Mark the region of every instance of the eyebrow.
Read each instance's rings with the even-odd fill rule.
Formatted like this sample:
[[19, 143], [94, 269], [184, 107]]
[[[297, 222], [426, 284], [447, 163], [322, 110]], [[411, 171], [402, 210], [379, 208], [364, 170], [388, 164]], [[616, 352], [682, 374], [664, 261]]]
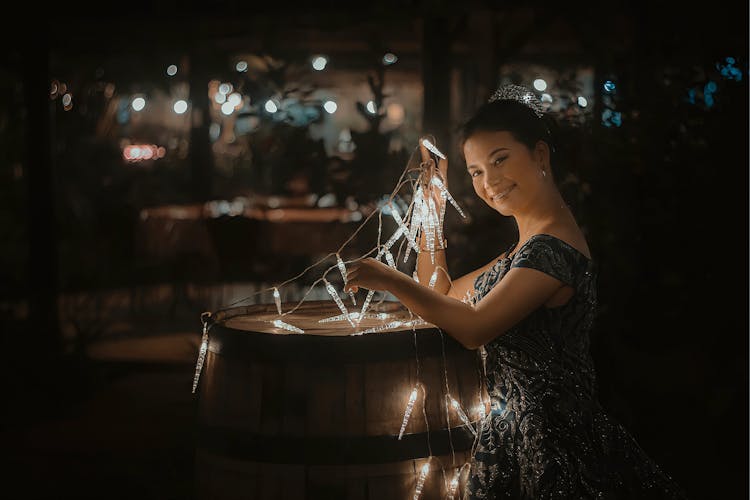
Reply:
[[[487, 155], [488, 160], [497, 153], [504, 150], [508, 150], [510, 149], [505, 147], [501, 147], [496, 149], [491, 152]], [[471, 165], [467, 165], [467, 170], [471, 169], [472, 168], [479, 168], [475, 165], [473, 164]]]

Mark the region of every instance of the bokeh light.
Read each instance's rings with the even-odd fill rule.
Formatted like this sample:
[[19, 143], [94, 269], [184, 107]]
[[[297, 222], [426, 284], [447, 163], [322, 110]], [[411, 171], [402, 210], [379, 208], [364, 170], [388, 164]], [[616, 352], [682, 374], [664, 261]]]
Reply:
[[227, 115], [231, 115], [235, 109], [235, 107], [231, 102], [227, 101], [228, 102], [223, 103], [221, 107], [221, 110], [223, 114]]
[[586, 98], [582, 96], [578, 96], [577, 101], [578, 105], [581, 107], [585, 108], [588, 104], [588, 102]]
[[337, 102], [331, 101], [333, 100], [329, 100], [324, 103], [323, 107], [325, 111], [331, 114], [335, 113], [338, 107], [336, 103]]
[[545, 80], [540, 78], [534, 80], [533, 85], [535, 89], [541, 92], [546, 90], [547, 88], [547, 84]]
[[248, 63], [245, 61], [240, 61], [236, 63], [235, 68], [237, 72], [246, 72], [248, 68]]
[[270, 113], [275, 113], [278, 111], [278, 107], [276, 103], [272, 100], [267, 100], [264, 106], [265, 110]]
[[312, 60], [312, 68], [318, 71], [322, 71], [326, 66], [328, 62], [328, 59], [324, 56], [318, 55], [320, 56], [315, 56]]
[[134, 98], [131, 103], [131, 106], [134, 111], [139, 111], [143, 110], [146, 104], [146, 102], [144, 98], [139, 96], [139, 97]]
[[166, 74], [169, 76], [173, 76], [177, 74], [178, 69], [176, 65], [172, 64], [173, 65], [169, 65], [166, 70]]
[[383, 64], [386, 65], [391, 65], [397, 62], [398, 58], [395, 54], [388, 52], [383, 57]]
[[174, 103], [173, 108], [174, 112], [178, 114], [182, 114], [186, 112], [188, 107], [187, 101], [183, 100], [179, 100]]
[[375, 114], [377, 111], [374, 101], [370, 100], [366, 105], [366, 110], [371, 114]]

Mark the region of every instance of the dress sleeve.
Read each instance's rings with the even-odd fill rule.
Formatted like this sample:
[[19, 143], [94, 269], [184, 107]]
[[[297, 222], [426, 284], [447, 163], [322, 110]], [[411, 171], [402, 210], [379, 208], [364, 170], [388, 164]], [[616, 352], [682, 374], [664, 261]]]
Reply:
[[569, 251], [552, 238], [538, 238], [519, 250], [512, 263], [510, 268], [521, 267], [536, 269], [549, 275], [568, 285], [575, 287], [575, 274], [574, 276], [572, 257]]

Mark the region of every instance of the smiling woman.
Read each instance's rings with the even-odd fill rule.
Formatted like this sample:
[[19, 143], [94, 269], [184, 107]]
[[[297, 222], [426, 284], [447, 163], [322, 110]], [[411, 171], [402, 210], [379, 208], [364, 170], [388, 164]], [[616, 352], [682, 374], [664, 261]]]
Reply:
[[[535, 94], [520, 86], [502, 87], [462, 127], [461, 149], [477, 196], [499, 213], [516, 219], [520, 240], [488, 264], [462, 277], [450, 280], [445, 257], [446, 244], [434, 252], [421, 252], [417, 257], [418, 282], [372, 258], [359, 261], [348, 270], [348, 286], [390, 291], [414, 313], [448, 333], [467, 348], [480, 350], [485, 363], [485, 381], [492, 408], [482, 422], [474, 447], [470, 476], [465, 493], [468, 498], [685, 498], [684, 492], [645, 452], [631, 434], [602, 407], [597, 399], [595, 366], [589, 351], [589, 336], [597, 311], [596, 281], [597, 267], [583, 234], [555, 184], [552, 169], [554, 150], [549, 123]], [[447, 180], [447, 161], [440, 160], [434, 173]], [[422, 147], [423, 161], [429, 165], [429, 153]], [[435, 196], [436, 204], [446, 201]]]

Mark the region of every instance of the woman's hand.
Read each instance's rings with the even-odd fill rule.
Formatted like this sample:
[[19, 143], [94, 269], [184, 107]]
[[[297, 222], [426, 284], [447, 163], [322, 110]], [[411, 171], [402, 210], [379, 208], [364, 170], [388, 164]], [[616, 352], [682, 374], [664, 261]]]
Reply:
[[430, 194], [438, 207], [444, 202], [440, 195], [440, 190], [436, 186], [432, 184], [432, 178], [437, 177], [443, 184], [447, 188], [448, 183], [447, 176], [448, 165], [447, 160], [439, 158], [436, 166], [433, 156], [423, 143], [423, 139], [429, 140], [433, 145], [437, 147], [434, 137], [430, 136], [425, 136], [419, 139], [419, 146], [421, 157], [422, 172], [421, 181], [426, 194]]
[[402, 273], [373, 258], [366, 258], [349, 265], [347, 269], [347, 284], [345, 287], [345, 292], [351, 291], [356, 293], [360, 287], [371, 290], [382, 291], [388, 290], [393, 282]]

